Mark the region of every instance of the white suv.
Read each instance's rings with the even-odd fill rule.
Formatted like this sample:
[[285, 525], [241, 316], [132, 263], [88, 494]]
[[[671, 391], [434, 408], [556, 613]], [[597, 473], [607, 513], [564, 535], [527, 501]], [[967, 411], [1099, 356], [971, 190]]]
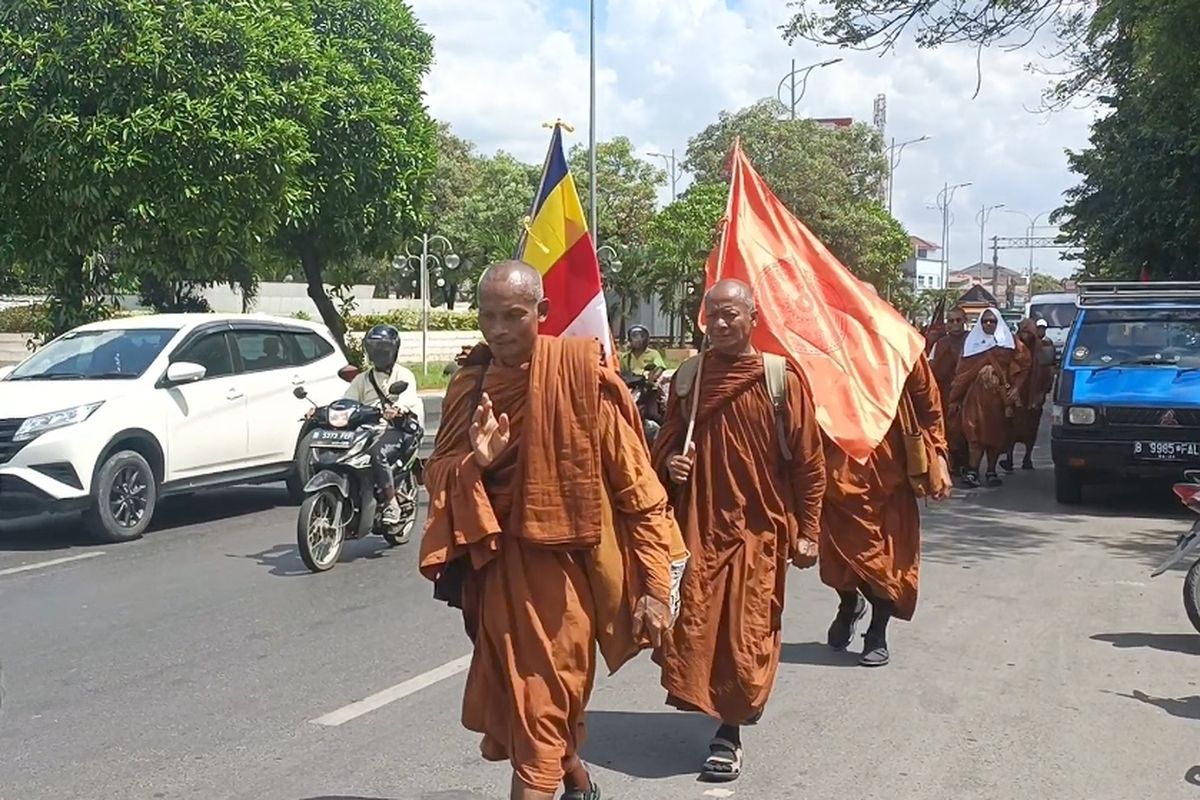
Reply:
[[183, 314], [142, 316], [81, 326], [46, 345], [0, 379], [0, 517], [14, 517], [46, 511], [82, 511], [95, 534], [109, 542], [134, 540], [144, 534], [162, 496], [216, 486], [286, 480], [293, 494], [301, 489], [294, 465], [309, 403], [292, 396], [296, 386], [304, 386], [313, 402], [323, 406], [340, 396], [351, 373], [326, 328], [304, 321], [246, 315]]

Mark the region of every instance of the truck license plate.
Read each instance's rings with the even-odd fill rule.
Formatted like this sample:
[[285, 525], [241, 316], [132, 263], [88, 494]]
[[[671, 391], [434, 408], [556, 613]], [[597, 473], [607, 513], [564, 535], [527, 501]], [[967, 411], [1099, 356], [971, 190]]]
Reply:
[[1173, 461], [1200, 458], [1200, 443], [1194, 442], [1148, 441], [1139, 441], [1134, 443], [1134, 456], [1139, 459]]

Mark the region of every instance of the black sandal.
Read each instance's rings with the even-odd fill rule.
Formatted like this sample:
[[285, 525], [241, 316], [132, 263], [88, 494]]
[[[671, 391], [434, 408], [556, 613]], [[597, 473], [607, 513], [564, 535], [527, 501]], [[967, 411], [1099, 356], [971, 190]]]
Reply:
[[561, 797], [561, 800], [601, 800], [601, 793], [599, 788], [595, 781], [591, 780], [590, 788], [587, 790], [574, 789], [565, 791]]
[[741, 746], [721, 737], [716, 737], [710, 743], [710, 756], [705, 760], [701, 773], [701, 780], [708, 782], [727, 782], [735, 780], [740, 776], [743, 757], [743, 751]]

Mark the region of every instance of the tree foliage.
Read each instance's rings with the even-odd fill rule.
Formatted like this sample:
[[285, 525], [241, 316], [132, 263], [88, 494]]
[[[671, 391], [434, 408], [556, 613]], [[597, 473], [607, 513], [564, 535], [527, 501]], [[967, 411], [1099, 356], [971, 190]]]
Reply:
[[829, 129], [809, 120], [785, 120], [783, 107], [776, 100], [765, 100], [735, 113], [721, 112], [718, 121], [690, 140], [685, 167], [702, 183], [716, 183], [726, 181], [728, 156], [735, 138], [739, 138], [744, 151], [781, 201], [854, 273], [875, 286], [883, 297], [903, 282], [901, 266], [912, 250], [903, 228], [877, 201], [878, 188], [886, 176], [887, 164], [878, 132], [866, 125]]
[[106, 253], [119, 241], [123, 265], [150, 264], [167, 252], [197, 280], [224, 279], [243, 254], [254, 249], [285, 215], [304, 157], [305, 128], [291, 117], [304, 105], [304, 93], [279, 79], [303, 54], [304, 29], [285, 1], [192, 3], [185, 0], [11, 0], [0, 13], [0, 215], [6, 220], [5, 254], [28, 265], [50, 289], [52, 326], [57, 332], [98, 314], [111, 277]]
[[1093, 124], [1089, 148], [1068, 155], [1071, 169], [1081, 176], [1081, 184], [1067, 192], [1067, 203], [1054, 219], [1060, 223], [1067, 242], [1079, 248], [1085, 276], [1138, 279], [1144, 267], [1153, 279], [1200, 280], [1200, 268], [1195, 255], [1200, 248], [1200, 117], [1196, 112], [1200, 98], [1200, 65], [1195, 56], [1195, 42], [1200, 40], [1200, 6], [1184, 0], [1130, 1], [1121, 4], [1113, 24], [1122, 29], [1126, 47], [1121, 65], [1113, 75], [1118, 90], [1104, 101], [1111, 111]]

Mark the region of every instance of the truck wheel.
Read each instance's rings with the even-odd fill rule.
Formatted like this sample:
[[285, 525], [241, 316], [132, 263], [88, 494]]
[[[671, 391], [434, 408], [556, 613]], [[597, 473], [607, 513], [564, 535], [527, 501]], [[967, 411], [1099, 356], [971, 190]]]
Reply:
[[1082, 503], [1082, 493], [1083, 487], [1082, 480], [1077, 472], [1068, 468], [1055, 466], [1054, 472], [1056, 501], [1060, 504], [1067, 505], [1078, 505]]
[[92, 489], [91, 506], [85, 514], [85, 520], [93, 535], [107, 543], [121, 543], [135, 540], [141, 537], [150, 524], [156, 509], [158, 497], [158, 486], [150, 465], [140, 453], [130, 450], [124, 450], [111, 455], [98, 470]]

